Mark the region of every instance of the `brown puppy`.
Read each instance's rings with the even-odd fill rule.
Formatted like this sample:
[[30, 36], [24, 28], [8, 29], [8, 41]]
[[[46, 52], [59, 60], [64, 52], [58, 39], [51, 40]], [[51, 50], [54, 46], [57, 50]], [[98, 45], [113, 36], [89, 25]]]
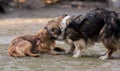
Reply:
[[40, 40], [35, 39], [35, 36], [33, 35], [23, 35], [25, 36], [21, 36], [17, 37], [11, 41], [10, 45], [9, 43], [8, 54], [9, 56], [18, 57], [26, 56], [26, 55], [34, 57], [38, 56], [40, 54], [33, 53], [35, 50], [37, 46], [37, 42]]
[[51, 39], [51, 38], [48, 32], [46, 31], [48, 30], [42, 29], [35, 35], [26, 35], [17, 37], [13, 40], [12, 41], [9, 46], [8, 50], [8, 54], [11, 56], [15, 57], [19, 57], [26, 56], [26, 55], [35, 57], [39, 55], [39, 54], [34, 53], [37, 52], [37, 53], [40, 52], [48, 53], [55, 54], [59, 54], [59, 52], [63, 52], [65, 50], [60, 48], [54, 47], [55, 45], [55, 41]]
[[36, 34], [36, 38], [39, 38], [40, 41], [38, 42], [40, 43], [37, 48], [37, 51], [41, 53], [47, 53], [54, 54], [52, 55], [60, 54], [65, 51], [65, 50], [61, 48], [55, 47], [56, 44], [54, 39], [52, 38], [51, 37], [48, 31], [44, 29], [45, 30], [41, 30]]

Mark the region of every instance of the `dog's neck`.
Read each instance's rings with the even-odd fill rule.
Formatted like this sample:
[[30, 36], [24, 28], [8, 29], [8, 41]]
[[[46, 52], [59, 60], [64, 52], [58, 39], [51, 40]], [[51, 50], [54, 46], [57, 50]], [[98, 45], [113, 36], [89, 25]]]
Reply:
[[61, 21], [60, 25], [61, 27], [61, 31], [63, 31], [66, 27], [68, 23], [69, 19], [70, 21], [71, 16], [67, 15], [69, 16], [64, 17]]

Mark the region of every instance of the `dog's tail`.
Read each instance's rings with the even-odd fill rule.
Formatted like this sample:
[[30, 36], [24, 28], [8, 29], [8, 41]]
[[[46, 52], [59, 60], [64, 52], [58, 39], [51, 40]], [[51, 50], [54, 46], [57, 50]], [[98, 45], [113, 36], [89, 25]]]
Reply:
[[59, 47], [55, 47], [54, 50], [60, 52], [65, 52], [65, 50]]

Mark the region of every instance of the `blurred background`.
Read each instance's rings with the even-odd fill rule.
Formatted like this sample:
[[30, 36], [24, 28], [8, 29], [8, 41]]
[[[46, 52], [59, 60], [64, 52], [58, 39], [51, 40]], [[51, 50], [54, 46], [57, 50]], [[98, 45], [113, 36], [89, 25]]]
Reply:
[[63, 8], [75, 8], [79, 9], [84, 8], [101, 7], [112, 8], [120, 8], [120, 0], [0, 0], [0, 12], [3, 13], [4, 13], [16, 10], [17, 9], [21, 9], [19, 8], [23, 9], [21, 8], [26, 9], [30, 9], [28, 10], [35, 9], [39, 9], [43, 7], [56, 7], [60, 8], [58, 7]]
[[[117, 12], [118, 13], [120, 13], [120, 0], [0, 0], [0, 37], [3, 37], [1, 38], [0, 39], [0, 43], [6, 43], [8, 44], [12, 38], [11, 36], [15, 36], [23, 34], [32, 34], [38, 31], [39, 29], [44, 28], [48, 21], [57, 17], [58, 17], [63, 14], [74, 15], [85, 14], [85, 13], [98, 7], [100, 7], [105, 8], [109, 10], [113, 10]], [[4, 41], [5, 37], [6, 38], [7, 41]]]

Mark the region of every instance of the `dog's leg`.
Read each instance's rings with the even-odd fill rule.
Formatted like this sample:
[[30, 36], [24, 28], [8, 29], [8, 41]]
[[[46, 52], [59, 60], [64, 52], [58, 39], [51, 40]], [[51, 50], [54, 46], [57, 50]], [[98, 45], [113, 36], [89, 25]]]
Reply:
[[57, 55], [62, 55], [66, 54], [64, 49], [63, 49], [59, 47], [55, 47], [53, 51], [55, 51]]
[[111, 54], [117, 50], [113, 44], [112, 44], [110, 40], [108, 41], [104, 40], [106, 41], [103, 41], [103, 43], [107, 49], [107, 51], [105, 55], [100, 57], [100, 59], [105, 60], [109, 58], [111, 57], [109, 56], [113, 55]]
[[40, 48], [39, 46], [38, 50], [39, 52], [43, 53], [47, 53], [51, 50], [50, 49], [46, 48]]
[[50, 54], [57, 55], [63, 55], [67, 53], [63, 52], [60, 52], [53, 50], [52, 51], [51, 49]]
[[38, 54], [32, 53], [32, 46], [29, 42], [29, 45], [26, 45], [26, 47], [25, 54], [32, 57], [38, 57], [40, 55]]
[[16, 47], [16, 54], [14, 54], [16, 58], [17, 57], [21, 57], [26, 56], [24, 52], [23, 53], [21, 47], [17, 46]]
[[75, 46], [73, 45], [72, 44], [71, 48], [65, 51], [66, 54], [73, 54], [74, 49], [75, 51]]
[[50, 54], [55, 55], [61, 54], [59, 52], [52, 50], [51, 49]]
[[29, 49], [26, 53], [28, 55], [32, 57], [38, 57], [39, 55], [40, 54], [36, 54], [32, 53]]
[[116, 51], [116, 49], [107, 48], [107, 51], [105, 55], [100, 57], [100, 59], [104, 60], [109, 59], [112, 54], [112, 53]]
[[78, 48], [76, 48], [73, 56], [71, 57], [77, 58], [83, 56], [81, 54], [81, 50]]
[[73, 56], [75, 58], [81, 57], [82, 56], [81, 53], [82, 49], [87, 46], [86, 45], [86, 44], [84, 40], [82, 39], [79, 40], [74, 42], [75, 46], [75, 51], [73, 52], [75, 52]]
[[[65, 54], [64, 50], [60, 48], [56, 47], [55, 49], [54, 46], [51, 46], [51, 50], [50, 51], [49, 50], [50, 54], [57, 55], [61, 55]], [[59, 51], [62, 50], [61, 52]]]
[[59, 47], [55, 47], [54, 50], [60, 52], [65, 52], [65, 50], [64, 49]]

